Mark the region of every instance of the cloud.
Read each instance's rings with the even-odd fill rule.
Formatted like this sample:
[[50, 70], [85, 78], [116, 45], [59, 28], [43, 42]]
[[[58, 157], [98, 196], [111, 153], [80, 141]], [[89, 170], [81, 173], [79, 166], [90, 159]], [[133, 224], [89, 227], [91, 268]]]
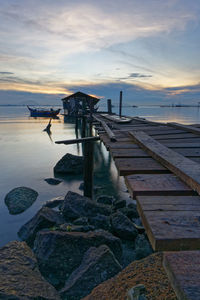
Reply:
[[[1, 1], [0, 14], [0, 43], [5, 46], [0, 49], [0, 58], [1, 68], [8, 71], [4, 76], [0, 88], [5, 89], [14, 88], [18, 90], [29, 89], [33, 92], [39, 89], [48, 92], [61, 92], [63, 82], [73, 83], [83, 80], [87, 82], [113, 81], [117, 79], [129, 82], [139, 82], [143, 79], [151, 83], [151, 76], [155, 83], [159, 82], [159, 72], [151, 62], [152, 60], [141, 54], [137, 44], [143, 40], [165, 36], [167, 40], [171, 34], [182, 32], [194, 22], [198, 22], [199, 14], [198, 6], [195, 1], [175, 0], [160, 1], [156, 0], [146, 0], [142, 1], [134, 0], [99, 1], [95, 0], [78, 0], [74, 1], [64, 0], [55, 1], [51, 0], [44, 1], [40, 0]], [[161, 66], [164, 74], [162, 80], [166, 82], [166, 68]], [[118, 63], [122, 57], [127, 59], [126, 63]], [[101, 78], [97, 78], [96, 74], [102, 74]], [[119, 45], [123, 45], [124, 49], [119, 49]], [[136, 73], [130, 73], [135, 69]], [[16, 74], [12, 78], [8, 76]]]
[[137, 73], [132, 73], [127, 77], [130, 78], [149, 78], [153, 76], [151, 75], [149, 75]]
[[15, 73], [12, 72], [0, 72], [0, 75], [11, 75]]

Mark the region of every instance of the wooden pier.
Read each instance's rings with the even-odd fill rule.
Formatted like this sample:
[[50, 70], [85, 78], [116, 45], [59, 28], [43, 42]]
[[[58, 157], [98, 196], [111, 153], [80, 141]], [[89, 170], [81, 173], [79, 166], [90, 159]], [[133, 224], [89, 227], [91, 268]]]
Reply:
[[[131, 118], [129, 122], [122, 122], [106, 115], [96, 114], [95, 120], [102, 126], [95, 126], [100, 138], [110, 152], [115, 162], [119, 175], [125, 176], [125, 181], [131, 196], [137, 201], [138, 210], [150, 242], [155, 251], [162, 251], [166, 252], [164, 263], [167, 272], [169, 276], [176, 283], [173, 285], [179, 299], [200, 299], [200, 250], [200, 216], [200, 124], [187, 125], [183, 125], [175, 123], [161, 123], [151, 122], [141, 118]], [[192, 280], [187, 280], [187, 276], [192, 278]], [[191, 274], [195, 271], [195, 277]]]

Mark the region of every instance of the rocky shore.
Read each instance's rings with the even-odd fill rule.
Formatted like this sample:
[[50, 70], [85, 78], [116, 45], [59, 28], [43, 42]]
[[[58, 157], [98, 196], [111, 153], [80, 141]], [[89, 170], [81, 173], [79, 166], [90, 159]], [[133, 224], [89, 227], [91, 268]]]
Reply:
[[[136, 206], [132, 204], [127, 205], [125, 200], [116, 201], [113, 197], [103, 195], [98, 197], [96, 201], [69, 191], [65, 197], [59, 197], [46, 202], [42, 208], [37, 212], [35, 216], [20, 228], [18, 235], [23, 242], [13, 242], [0, 249], [0, 254], [4, 253], [1, 261], [2, 271], [4, 267], [4, 260], [19, 261], [18, 255], [23, 261], [23, 255], [30, 263], [30, 267], [27, 263], [27, 268], [32, 268], [34, 275], [30, 280], [30, 299], [34, 299], [31, 295], [35, 285], [33, 277], [38, 274], [38, 279], [42, 285], [46, 283], [46, 289], [51, 292], [49, 296], [41, 296], [38, 290], [38, 297], [43, 297], [45, 299], [51, 299], [53, 292], [54, 298], [72, 300], [81, 299], [89, 294], [96, 286], [117, 274], [133, 261], [149, 255], [152, 250], [146, 237], [137, 212]], [[22, 283], [22, 279], [18, 274], [15, 278], [15, 284], [14, 287], [11, 280], [6, 286], [1, 286], [2, 295], [8, 295], [12, 294], [22, 299], [23, 288], [20, 293], [16, 284], [18, 281]], [[18, 264], [18, 271], [10, 269], [10, 273], [20, 274], [20, 264]], [[13, 256], [11, 255], [16, 247], [20, 250]], [[28, 289], [25, 289], [23, 298], [28, 293]], [[8, 278], [13, 275], [8, 274]], [[27, 251], [29, 254], [27, 259]], [[33, 264], [31, 260], [35, 260]], [[27, 269], [27, 277], [29, 273]]]
[[[131, 299], [175, 299], [161, 265], [161, 254], [154, 254], [146, 236], [139, 217], [136, 206], [133, 202], [128, 204], [124, 199], [116, 200], [113, 196], [101, 195], [95, 200], [88, 198], [76, 193], [69, 191], [65, 197], [58, 197], [47, 201], [33, 217], [19, 229], [18, 234], [21, 241], [12, 241], [0, 249], [0, 299], [24, 300], [29, 299], [48, 299], [79, 300], [84, 298], [88, 300], [99, 299], [112, 300]], [[11, 214], [18, 214], [29, 208], [39, 195], [36, 191], [25, 187], [18, 187], [6, 195], [5, 202]], [[74, 156], [67, 153], [55, 166], [54, 172], [77, 174], [83, 172], [83, 158]], [[58, 184], [61, 182], [50, 178], [46, 178], [48, 184]], [[134, 292], [138, 297], [131, 297]], [[158, 283], [161, 278], [162, 282]], [[162, 298], [165, 294], [167, 297]]]

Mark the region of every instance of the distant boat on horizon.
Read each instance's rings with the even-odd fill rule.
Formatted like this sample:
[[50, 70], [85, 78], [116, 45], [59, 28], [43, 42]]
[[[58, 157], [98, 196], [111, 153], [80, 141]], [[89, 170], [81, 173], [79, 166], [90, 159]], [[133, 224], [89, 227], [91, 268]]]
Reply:
[[33, 117], [48, 117], [55, 118], [59, 113], [61, 109], [59, 109], [55, 110], [51, 108], [50, 110], [38, 109], [29, 107], [28, 105], [27, 108], [28, 108], [30, 112], [30, 116]]

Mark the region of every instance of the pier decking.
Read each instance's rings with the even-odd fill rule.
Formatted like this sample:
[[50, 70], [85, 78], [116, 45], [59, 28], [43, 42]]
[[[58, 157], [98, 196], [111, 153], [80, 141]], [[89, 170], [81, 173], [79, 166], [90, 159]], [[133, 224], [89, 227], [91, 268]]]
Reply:
[[[103, 127], [96, 127], [100, 137], [111, 154], [114, 160], [119, 174], [125, 177], [125, 181], [131, 196], [136, 199], [138, 210], [150, 242], [155, 251], [176, 251], [181, 255], [183, 250], [195, 250], [193, 251], [187, 251], [187, 260], [194, 264], [194, 261], [199, 261], [200, 251], [200, 230], [200, 124], [188, 125], [183, 125], [175, 123], [162, 124], [162, 123], [151, 122], [141, 118], [131, 118], [132, 121], [119, 123], [105, 116], [98, 114], [96, 120], [106, 122], [108, 127], [112, 130], [112, 140]], [[166, 256], [165, 261], [168, 274], [173, 274], [173, 278], [176, 283], [174, 287], [178, 295], [179, 299], [200, 299], [200, 282], [193, 280], [191, 288], [191, 282], [181, 279], [175, 267], [175, 259], [170, 257], [170, 252]], [[198, 278], [200, 273], [200, 264], [194, 268]], [[189, 268], [187, 263], [188, 277], [193, 265]], [[192, 288], [196, 293], [188, 292]], [[197, 260], [192, 259], [193, 254]]]

